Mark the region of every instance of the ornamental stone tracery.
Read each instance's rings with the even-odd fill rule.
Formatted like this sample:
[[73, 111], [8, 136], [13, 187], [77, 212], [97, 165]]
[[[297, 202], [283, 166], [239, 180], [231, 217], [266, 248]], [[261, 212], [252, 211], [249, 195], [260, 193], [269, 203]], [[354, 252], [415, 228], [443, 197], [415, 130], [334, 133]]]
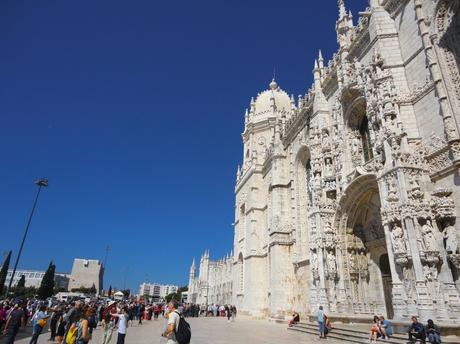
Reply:
[[459, 75], [460, 47], [459, 12], [460, 0], [371, 1], [371, 6], [363, 11], [356, 25], [344, 2], [339, 0], [339, 17], [336, 24], [338, 50], [326, 64], [321, 52], [313, 65], [313, 86], [302, 96], [290, 96], [273, 80], [267, 89], [251, 100], [245, 115], [243, 161], [236, 178], [235, 241], [233, 265], [233, 302], [242, 313], [275, 318], [286, 318], [294, 309], [306, 315], [314, 312], [320, 304], [332, 315], [363, 316], [383, 313], [389, 318], [402, 320], [413, 314], [446, 322], [460, 321], [460, 225], [456, 220], [460, 210], [460, 137], [458, 127], [460, 119]]

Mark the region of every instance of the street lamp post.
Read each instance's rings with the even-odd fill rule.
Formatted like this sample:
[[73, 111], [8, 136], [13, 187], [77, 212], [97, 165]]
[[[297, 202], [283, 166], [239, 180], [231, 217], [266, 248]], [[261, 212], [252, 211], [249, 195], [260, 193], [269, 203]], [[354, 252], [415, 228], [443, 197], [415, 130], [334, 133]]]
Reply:
[[31, 221], [35, 210], [40, 192], [42, 188], [43, 187], [47, 187], [48, 185], [48, 181], [46, 178], [42, 178], [34, 182], [38, 187], [37, 193], [35, 198], [31, 212], [28, 220], [24, 234], [20, 247], [15, 263], [10, 280], [8, 286], [6, 290], [6, 296], [8, 296], [9, 291], [10, 291], [17, 267], [23, 248], [28, 232]]

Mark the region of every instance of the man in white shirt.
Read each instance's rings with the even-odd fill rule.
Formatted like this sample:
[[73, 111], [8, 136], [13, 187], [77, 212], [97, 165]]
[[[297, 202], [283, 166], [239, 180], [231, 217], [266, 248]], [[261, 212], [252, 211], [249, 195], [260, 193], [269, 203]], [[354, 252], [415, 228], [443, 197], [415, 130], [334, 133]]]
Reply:
[[170, 311], [167, 323], [167, 327], [166, 331], [162, 334], [162, 336], [167, 338], [167, 344], [176, 344], [178, 343], [175, 336], [175, 332], [177, 331], [179, 324], [180, 317], [178, 312], [177, 310], [178, 306], [178, 302], [172, 299], [168, 305], [169, 312]]
[[117, 344], [124, 344], [126, 335], [128, 317], [127, 312], [127, 307], [123, 306], [120, 313], [118, 314], [112, 314], [113, 317], [117, 317], [119, 318], [118, 325], [118, 333]]

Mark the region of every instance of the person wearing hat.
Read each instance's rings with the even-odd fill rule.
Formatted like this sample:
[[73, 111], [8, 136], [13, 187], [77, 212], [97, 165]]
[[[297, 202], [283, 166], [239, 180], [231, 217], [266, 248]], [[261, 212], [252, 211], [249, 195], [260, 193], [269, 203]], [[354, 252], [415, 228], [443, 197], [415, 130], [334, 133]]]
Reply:
[[5, 342], [5, 344], [13, 344], [18, 331], [21, 325], [21, 324], [24, 320], [25, 315], [23, 309], [18, 306], [20, 305], [16, 304], [15, 305], [13, 310], [10, 314], [7, 319], [3, 332], [3, 334], [7, 336], [7, 338]]

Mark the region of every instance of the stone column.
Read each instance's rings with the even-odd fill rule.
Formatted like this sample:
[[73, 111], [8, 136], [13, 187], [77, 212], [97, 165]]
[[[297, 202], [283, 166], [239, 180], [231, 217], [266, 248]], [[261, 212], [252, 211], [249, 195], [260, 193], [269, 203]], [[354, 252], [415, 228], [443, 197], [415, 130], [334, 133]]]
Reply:
[[345, 269], [343, 258], [342, 242], [338, 242], [336, 248], [336, 253], [338, 273], [338, 291], [337, 304], [338, 312], [344, 314], [348, 312], [349, 306], [346, 295], [345, 284], [344, 279], [346, 274]]
[[433, 227], [435, 228], [437, 235], [438, 248], [440, 252], [442, 261], [438, 279], [441, 285], [442, 300], [438, 300], [437, 305], [437, 319], [444, 321], [452, 321], [452, 308], [456, 314], [456, 316], [460, 318], [460, 298], [453, 277], [452, 272], [449, 267], [449, 263], [447, 258], [447, 254], [444, 245], [443, 238], [436, 222], [433, 222]]
[[318, 303], [324, 307], [325, 311], [329, 310], [328, 300], [327, 297], [325, 280], [324, 257], [325, 257], [324, 252], [324, 246], [323, 244], [324, 236], [322, 232], [323, 228], [321, 218], [319, 211], [315, 215], [317, 226], [317, 230], [320, 234], [320, 239], [317, 243], [318, 262], [319, 284], [319, 290], [317, 291]]
[[[415, 286], [417, 293], [417, 309], [420, 316], [423, 320], [428, 319], [433, 313], [433, 305], [432, 298], [427, 287], [423, 270], [418, 244], [418, 240], [416, 224], [417, 219], [413, 215], [411, 211], [407, 212], [408, 213], [403, 212], [403, 226], [407, 231], [409, 249], [412, 259], [412, 263], [415, 276]], [[398, 187], [399, 187], [402, 204], [407, 204], [408, 199], [404, 172], [399, 168], [397, 174]]]
[[430, 72], [435, 85], [437, 95], [443, 117], [445, 130], [448, 141], [455, 141], [459, 139], [458, 128], [453, 117], [449, 102], [448, 101], [448, 97], [443, 80], [436, 51], [433, 46], [429, 36], [429, 31], [426, 22], [426, 18], [422, 8], [422, 0], [415, 0], [415, 11], [418, 25], [421, 35], [426, 57], [427, 59]]
[[391, 274], [392, 280], [392, 299], [394, 315], [393, 319], [398, 320], [404, 320], [405, 311], [407, 310], [406, 302], [407, 298], [402, 281], [400, 280], [396, 265], [395, 260], [389, 225], [385, 224], [384, 226], [385, 238], [387, 248], [387, 252], [389, 260]]

